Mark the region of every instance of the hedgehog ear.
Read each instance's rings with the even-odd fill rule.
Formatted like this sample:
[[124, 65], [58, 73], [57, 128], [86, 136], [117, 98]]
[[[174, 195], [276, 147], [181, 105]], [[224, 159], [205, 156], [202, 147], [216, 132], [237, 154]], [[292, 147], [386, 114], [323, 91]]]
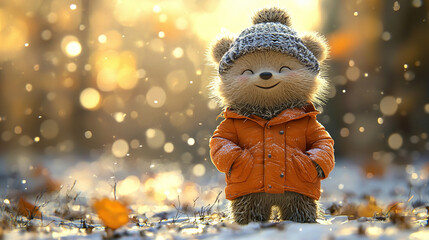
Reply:
[[222, 58], [225, 53], [229, 50], [234, 40], [234, 37], [232, 36], [227, 36], [223, 35], [223, 36], [217, 38], [213, 44], [211, 44], [210, 50], [211, 56], [211, 60], [216, 64], [218, 64]]
[[306, 47], [307, 47], [320, 62], [324, 61], [328, 56], [329, 54], [329, 47], [325, 38], [322, 36], [316, 33], [306, 33], [301, 36], [301, 39]]

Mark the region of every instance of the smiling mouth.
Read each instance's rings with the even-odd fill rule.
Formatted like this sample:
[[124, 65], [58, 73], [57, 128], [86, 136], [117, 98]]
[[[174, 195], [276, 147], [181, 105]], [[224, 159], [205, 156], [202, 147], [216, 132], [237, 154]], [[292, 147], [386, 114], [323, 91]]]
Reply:
[[269, 89], [273, 88], [279, 84], [280, 82], [277, 83], [271, 86], [267, 87], [260, 86], [256, 85], [258, 87], [262, 89]]

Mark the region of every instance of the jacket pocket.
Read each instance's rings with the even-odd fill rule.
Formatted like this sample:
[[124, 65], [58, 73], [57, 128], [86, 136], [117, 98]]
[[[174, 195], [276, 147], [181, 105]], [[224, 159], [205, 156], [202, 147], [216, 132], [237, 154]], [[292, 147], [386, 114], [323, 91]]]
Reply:
[[292, 161], [294, 166], [294, 170], [297, 176], [302, 179], [302, 180], [307, 182], [314, 183], [318, 181], [318, 174], [316, 168], [316, 167], [311, 159], [306, 154], [301, 151], [297, 149], [294, 149], [292, 153]]
[[250, 152], [246, 151], [244, 153], [235, 160], [230, 170], [227, 174], [227, 180], [232, 183], [239, 183], [247, 181], [253, 168], [254, 162]]

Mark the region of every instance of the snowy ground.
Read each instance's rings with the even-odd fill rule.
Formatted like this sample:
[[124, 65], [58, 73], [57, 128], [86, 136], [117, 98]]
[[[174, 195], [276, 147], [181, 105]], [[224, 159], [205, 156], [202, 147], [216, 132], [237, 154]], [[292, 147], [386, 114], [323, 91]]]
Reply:
[[[414, 165], [388, 167], [381, 176], [365, 178], [361, 166], [339, 161], [330, 178], [324, 181], [322, 185], [323, 191], [321, 203], [326, 210], [326, 219], [319, 219], [319, 224], [302, 224], [290, 222], [272, 221], [268, 223], [254, 223], [244, 226], [240, 226], [232, 222], [227, 215], [227, 204], [223, 194], [218, 195], [223, 186], [223, 177], [219, 174], [210, 177], [200, 178], [200, 182], [191, 182], [172, 166], [148, 173], [149, 178], [133, 177], [135, 172], [117, 164], [114, 177], [121, 180], [114, 181], [111, 174], [101, 174], [113, 166], [101, 160], [90, 163], [83, 162], [76, 165], [51, 164], [48, 169], [38, 170], [43, 177], [26, 175], [18, 171], [13, 177], [18, 184], [13, 181], [4, 171], [0, 178], [1, 188], [0, 239], [99, 239], [107, 237], [126, 239], [220, 239], [354, 239], [429, 239], [428, 215], [425, 207], [429, 205], [428, 174], [428, 164], [423, 161]], [[93, 199], [98, 196], [110, 194], [112, 182], [117, 182], [116, 192], [119, 198], [127, 202], [131, 210], [130, 223], [114, 231], [106, 230], [91, 206]], [[17, 200], [18, 193], [36, 205], [40, 205], [41, 216], [31, 220], [13, 213], [12, 209]], [[47, 179], [54, 179], [64, 185], [61, 190], [43, 194], [30, 191], [37, 188], [37, 184], [46, 184]], [[166, 186], [170, 184], [179, 190], [170, 195], [173, 188], [166, 188], [156, 192], [152, 186], [159, 182]], [[126, 188], [125, 184], [136, 187]], [[55, 174], [46, 174], [47, 170]], [[162, 182], [168, 176], [168, 182]], [[73, 179], [78, 179], [75, 184]]]

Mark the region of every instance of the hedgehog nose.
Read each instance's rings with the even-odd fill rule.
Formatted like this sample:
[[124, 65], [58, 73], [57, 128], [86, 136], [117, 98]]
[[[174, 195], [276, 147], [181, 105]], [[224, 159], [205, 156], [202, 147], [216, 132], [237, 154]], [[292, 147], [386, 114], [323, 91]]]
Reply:
[[272, 73], [270, 72], [264, 72], [260, 73], [260, 78], [265, 79], [263, 80], [267, 80], [271, 78], [272, 77]]

